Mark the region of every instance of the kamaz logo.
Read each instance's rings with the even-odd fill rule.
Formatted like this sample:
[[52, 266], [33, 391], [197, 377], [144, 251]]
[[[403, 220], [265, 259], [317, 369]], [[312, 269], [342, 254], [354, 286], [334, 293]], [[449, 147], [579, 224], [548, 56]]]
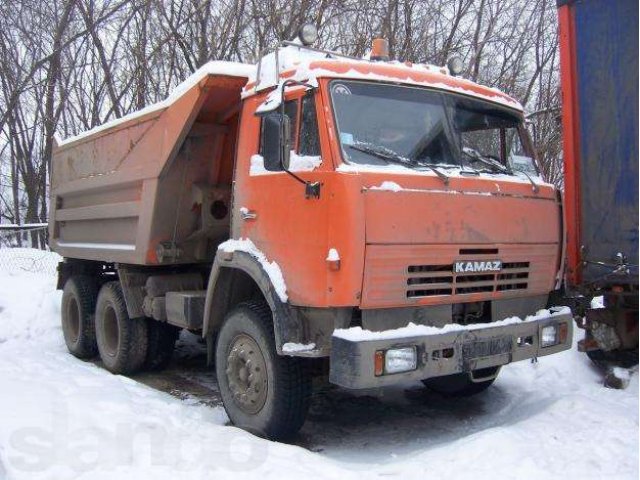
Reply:
[[502, 270], [502, 261], [498, 260], [491, 261], [456, 261], [454, 264], [454, 273], [480, 272], [496, 272]]

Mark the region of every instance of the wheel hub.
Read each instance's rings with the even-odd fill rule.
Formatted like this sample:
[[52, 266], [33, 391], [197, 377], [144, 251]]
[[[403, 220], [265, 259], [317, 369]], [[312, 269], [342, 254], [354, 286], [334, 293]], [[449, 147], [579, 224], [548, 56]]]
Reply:
[[242, 333], [233, 340], [227, 359], [226, 377], [235, 404], [246, 413], [254, 414], [261, 410], [266, 400], [268, 384], [267, 379], [266, 363], [263, 355], [254, 339]]

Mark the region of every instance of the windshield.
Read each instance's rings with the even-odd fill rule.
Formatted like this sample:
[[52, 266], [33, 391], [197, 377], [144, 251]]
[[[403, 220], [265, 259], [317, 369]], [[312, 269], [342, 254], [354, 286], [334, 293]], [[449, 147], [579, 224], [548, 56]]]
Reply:
[[539, 175], [519, 116], [500, 106], [454, 94], [419, 88], [369, 82], [333, 80], [330, 85], [331, 96], [344, 159], [348, 163], [374, 166], [395, 164], [418, 170], [455, 167], [466, 169], [472, 172], [505, 173], [523, 172], [535, 176]]

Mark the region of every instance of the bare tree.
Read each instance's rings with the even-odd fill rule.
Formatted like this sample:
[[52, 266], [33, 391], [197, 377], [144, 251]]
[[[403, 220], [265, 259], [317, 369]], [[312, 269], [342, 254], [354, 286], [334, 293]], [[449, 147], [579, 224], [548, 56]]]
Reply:
[[[275, 46], [280, 40], [293, 38], [302, 22], [313, 22], [320, 31], [324, 47], [356, 56], [366, 55], [373, 37], [387, 36], [393, 58], [410, 62], [444, 64], [450, 56], [459, 55], [466, 63], [466, 77], [503, 90], [520, 100], [533, 115], [529, 117], [538, 153], [548, 180], [562, 185], [560, 125], [557, 120], [560, 101], [558, 90], [558, 45], [555, 3], [551, 0], [295, 0], [54, 0], [44, 3], [37, 0], [4, 0], [0, 5], [0, 219], [14, 223], [47, 221], [47, 190], [54, 136], [70, 136], [165, 98], [175, 85], [209, 60], [218, 59], [255, 63], [260, 53]], [[33, 235], [32, 245], [43, 245], [45, 238]]]

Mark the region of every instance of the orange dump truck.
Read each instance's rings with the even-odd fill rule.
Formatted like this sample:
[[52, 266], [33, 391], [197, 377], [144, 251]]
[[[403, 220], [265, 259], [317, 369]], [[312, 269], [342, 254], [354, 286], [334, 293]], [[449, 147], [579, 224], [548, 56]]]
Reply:
[[225, 410], [236, 425], [276, 439], [295, 433], [304, 422], [314, 375], [328, 375], [330, 382], [351, 389], [379, 387], [415, 379], [448, 396], [478, 393], [492, 384], [503, 364], [560, 352], [571, 347], [572, 318], [567, 308], [545, 310], [549, 295], [559, 283], [562, 266], [562, 219], [558, 191], [540, 177], [519, 103], [498, 91], [461, 79], [445, 68], [388, 61], [382, 51], [358, 60], [306, 46], [311, 29], [302, 30], [306, 44], [286, 42], [254, 66], [220, 62], [206, 64], [162, 103], [57, 144], [53, 160], [50, 243], [64, 258], [59, 268], [64, 336], [71, 353], [84, 359], [99, 354], [107, 370], [126, 374], [167, 365], [180, 328], [200, 333], [207, 340], [209, 363], [214, 364]]

